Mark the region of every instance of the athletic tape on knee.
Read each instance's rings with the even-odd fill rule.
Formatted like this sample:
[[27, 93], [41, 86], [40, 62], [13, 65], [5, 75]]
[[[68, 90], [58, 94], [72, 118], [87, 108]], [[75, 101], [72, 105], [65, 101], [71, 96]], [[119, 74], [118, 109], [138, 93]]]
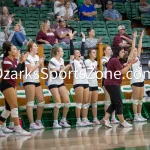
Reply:
[[92, 103], [92, 108], [97, 108], [97, 103]]
[[133, 100], [135, 99], [132, 100], [133, 104], [138, 105], [138, 100]]
[[64, 103], [64, 106], [68, 108], [71, 106], [71, 103]]
[[34, 101], [29, 101], [31, 102], [27, 102], [27, 106], [33, 107], [34, 105]]
[[144, 104], [143, 103], [143, 100], [139, 100], [138, 103], [140, 105]]
[[82, 103], [76, 103], [76, 108], [77, 108], [81, 109], [82, 105]]
[[44, 107], [45, 103], [45, 101], [43, 101], [39, 103], [38, 102], [37, 106], [42, 107]]
[[55, 107], [57, 108], [61, 108], [61, 103], [55, 103]]
[[15, 108], [11, 109], [11, 117], [14, 118], [18, 117], [18, 108]]
[[111, 102], [109, 101], [105, 101], [105, 106], [110, 106]]
[[12, 111], [6, 110], [5, 107], [1, 115], [1, 117], [2, 117], [6, 119], [8, 118], [11, 112]]
[[88, 104], [82, 104], [82, 108], [84, 109], [88, 109]]

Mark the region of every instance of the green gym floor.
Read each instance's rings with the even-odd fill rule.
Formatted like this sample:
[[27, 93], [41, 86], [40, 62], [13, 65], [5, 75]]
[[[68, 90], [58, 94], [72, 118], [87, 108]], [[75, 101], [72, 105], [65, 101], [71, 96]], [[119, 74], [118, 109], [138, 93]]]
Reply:
[[93, 150], [103, 150], [107, 149], [118, 150], [150, 150], [150, 122], [146, 123], [142, 122], [140, 123], [135, 123], [133, 124], [133, 128], [122, 128], [118, 126], [120, 125], [113, 125], [113, 129], [108, 129], [104, 127], [100, 126], [79, 128], [65, 129], [56, 129], [58, 130], [47, 129], [39, 131], [32, 131], [32, 136], [30, 137], [16, 137], [12, 134], [11, 134], [4, 138], [0, 138], [0, 149], [5, 150]]

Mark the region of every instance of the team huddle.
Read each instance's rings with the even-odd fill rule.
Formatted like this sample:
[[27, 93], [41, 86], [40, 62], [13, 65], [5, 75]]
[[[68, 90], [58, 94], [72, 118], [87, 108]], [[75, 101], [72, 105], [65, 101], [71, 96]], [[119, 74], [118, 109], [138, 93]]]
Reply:
[[[103, 52], [104, 56], [101, 60], [103, 74], [102, 85], [105, 95], [105, 115], [103, 119], [99, 121], [97, 117], [98, 84], [97, 77], [97, 69], [99, 62], [96, 61], [97, 53], [97, 49], [90, 49], [88, 52], [88, 59], [84, 59], [85, 49], [85, 36], [82, 32], [82, 38], [81, 51], [77, 50], [74, 50], [73, 40], [73, 36], [72, 32], [69, 32], [70, 42], [70, 63], [66, 66], [64, 65], [63, 54], [63, 49], [60, 47], [56, 47], [51, 50], [51, 58], [49, 62], [48, 69], [49, 74], [48, 81], [48, 87], [55, 101], [54, 114], [54, 119], [53, 128], [71, 127], [70, 126], [67, 121], [67, 115], [70, 105], [70, 100], [68, 91], [61, 76], [61, 72], [67, 72], [72, 69], [74, 73], [73, 82], [73, 86], [76, 98], [75, 104], [76, 103], [75, 111], [76, 115], [76, 126], [81, 127], [101, 124], [107, 127], [112, 128], [111, 124], [118, 123], [123, 127], [132, 127], [132, 125], [125, 121], [123, 115], [123, 110], [120, 86], [122, 82], [122, 75], [127, 73], [130, 68], [132, 70], [131, 77], [132, 94], [134, 117], [134, 121], [144, 121], [148, 120], [141, 116], [142, 105], [142, 101], [144, 93], [144, 78], [143, 74], [138, 80], [134, 78], [133, 74], [137, 71], [142, 74], [142, 67], [140, 63], [140, 57], [144, 32], [141, 33], [138, 48], [135, 45], [137, 36], [137, 32], [134, 32], [132, 46], [129, 53], [127, 63], [122, 63], [125, 53], [124, 49], [121, 47], [114, 47], [112, 51], [110, 46], [104, 45]], [[1, 91], [5, 98], [5, 107], [0, 117], [0, 136], [5, 136], [5, 130], [3, 130], [3, 124], [5, 124], [7, 118], [11, 115], [12, 120], [14, 123], [14, 132], [18, 135], [31, 135], [31, 133], [23, 130], [19, 123], [16, 87], [16, 79], [10, 77], [16, 72], [26, 70], [31, 73], [29, 77], [23, 76], [23, 85], [25, 90], [27, 103], [26, 104], [26, 111], [30, 123], [29, 130], [36, 130], [45, 129], [41, 121], [43, 110], [45, 104], [42, 87], [40, 84], [40, 80], [35, 77], [35, 75], [39, 74], [44, 66], [43, 64], [45, 57], [39, 58], [38, 54], [38, 48], [35, 42], [29, 42], [26, 54], [20, 54], [16, 47], [9, 42], [5, 42], [3, 45], [3, 58], [2, 65], [3, 75], [1, 83]], [[36, 98], [37, 102], [37, 115], [36, 122], [34, 122], [33, 113], [34, 99]], [[90, 105], [92, 106], [93, 122], [88, 121], [88, 110]], [[58, 114], [62, 103], [64, 104], [62, 117], [59, 123], [58, 121]], [[120, 72], [116, 79], [115, 75], [116, 70]], [[112, 77], [106, 72], [108, 71], [112, 73]], [[82, 77], [84, 76], [90, 76], [89, 79]], [[6, 75], [6, 71], [10, 73]], [[109, 120], [111, 115], [111, 123]], [[9, 78], [4, 78], [5, 75]], [[116, 119], [116, 114], [119, 120]], [[82, 72], [82, 75], [79, 73]]]

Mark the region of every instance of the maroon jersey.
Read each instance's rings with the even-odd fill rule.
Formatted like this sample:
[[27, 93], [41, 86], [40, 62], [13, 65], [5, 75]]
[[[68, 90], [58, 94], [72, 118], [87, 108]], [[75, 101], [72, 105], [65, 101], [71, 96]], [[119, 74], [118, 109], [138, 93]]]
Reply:
[[17, 67], [17, 59], [15, 59], [12, 61], [9, 57], [5, 57], [3, 61], [2, 60], [2, 65], [3, 75], [2, 80], [5, 80], [6, 81], [14, 87], [16, 86], [16, 79], [12, 79], [10, 74], [8, 73], [7, 73], [9, 69], [10, 71], [10, 68], [12, 68], [16, 69]]

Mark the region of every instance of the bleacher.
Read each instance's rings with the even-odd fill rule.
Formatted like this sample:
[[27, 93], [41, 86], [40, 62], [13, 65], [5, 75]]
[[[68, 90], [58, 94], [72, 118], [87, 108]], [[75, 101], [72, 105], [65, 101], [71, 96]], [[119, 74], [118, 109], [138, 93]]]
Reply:
[[[87, 21], [67, 21], [67, 24], [73, 27], [78, 33], [84, 32], [87, 37], [86, 28], [90, 27], [94, 29], [97, 37], [102, 38], [102, 42], [105, 44], [111, 45], [114, 37], [118, 32], [117, 27], [120, 25], [125, 25], [128, 34], [132, 37], [132, 33], [136, 30], [140, 33], [145, 27], [150, 26], [150, 15], [144, 14], [140, 14], [138, 10], [139, 3], [132, 3], [132, 20], [140, 22], [140, 27], [132, 27], [130, 19], [131, 19], [130, 4], [127, 2], [114, 2], [114, 8], [118, 10], [128, 20], [123, 20], [118, 22], [112, 21], [105, 21], [102, 13], [102, 9], [98, 8], [97, 11], [98, 13], [96, 17], [96, 21], [91, 22]], [[31, 38], [34, 42], [35, 41], [37, 33], [39, 30], [42, 20], [49, 19], [51, 22], [51, 24], [55, 23], [53, 15], [53, 3], [49, 2], [45, 2], [46, 8], [35, 8], [31, 7], [29, 8], [19, 7], [15, 7], [11, 0], [6, 0], [0, 3], [1, 6], [8, 6], [10, 14], [15, 14], [15, 24], [20, 18], [22, 22], [26, 32], [27, 38]], [[44, 125], [48, 127], [52, 125], [53, 119], [53, 115], [54, 99], [48, 91], [44, 90], [46, 99], [47, 103], [45, 107], [43, 117], [42, 117]], [[133, 119], [132, 105], [130, 100], [132, 91], [130, 91], [130, 87], [123, 87], [122, 90], [122, 95], [123, 99], [129, 99], [124, 101], [124, 112], [125, 118]], [[148, 70], [147, 64], [150, 57], [150, 37], [145, 29], [145, 35], [143, 38], [143, 43], [144, 47], [141, 59], [144, 70]], [[68, 116], [68, 120], [71, 125], [75, 125], [74, 98], [74, 93], [71, 89], [73, 83], [67, 79], [65, 82], [67, 87], [69, 91], [70, 99], [72, 103]], [[103, 117], [104, 113], [103, 104], [104, 106], [104, 94], [100, 87], [99, 95], [100, 93], [98, 105], [98, 117], [99, 119]], [[40, 56], [44, 53], [46, 57], [46, 61], [48, 62], [50, 58], [50, 51], [53, 46], [42, 45], [39, 46]], [[25, 111], [24, 107], [20, 107], [20, 116], [23, 122], [24, 127], [28, 127], [28, 120]], [[142, 111], [144, 117], [150, 118], [149, 104], [150, 105], [149, 101], [145, 101], [147, 102], [143, 106], [143, 113]], [[69, 62], [70, 53], [69, 50], [69, 46], [65, 47], [64, 48], [62, 44], [64, 51], [64, 58], [65, 62]], [[22, 101], [25, 97], [24, 92], [18, 94], [18, 100], [19, 106], [26, 103]], [[75, 35], [74, 42], [81, 41], [81, 37]], [[47, 90], [46, 81], [41, 81], [43, 88]], [[18, 47], [22, 52], [26, 52], [26, 46], [21, 46], [23, 47]], [[130, 84], [129, 80], [124, 79], [123, 84], [124, 85]], [[100, 53], [102, 50], [102, 44], [98, 48]], [[98, 56], [98, 60], [102, 59], [100, 58], [102, 54], [101, 52]], [[75, 48], [80, 49], [80, 45], [75, 45]], [[23, 81], [21, 80], [17, 80], [17, 85]], [[91, 107], [89, 113], [89, 117], [91, 120]], [[101, 80], [99, 80], [99, 85], [101, 88]], [[146, 83], [150, 84], [150, 83], [147, 79]], [[145, 86], [145, 88], [150, 88], [149, 86]], [[36, 116], [36, 110], [33, 115]], [[18, 87], [18, 89], [22, 89], [22, 87]], [[23, 97], [19, 94], [24, 95]], [[61, 116], [62, 111], [59, 115]], [[35, 107], [36, 109], [36, 102]]]

